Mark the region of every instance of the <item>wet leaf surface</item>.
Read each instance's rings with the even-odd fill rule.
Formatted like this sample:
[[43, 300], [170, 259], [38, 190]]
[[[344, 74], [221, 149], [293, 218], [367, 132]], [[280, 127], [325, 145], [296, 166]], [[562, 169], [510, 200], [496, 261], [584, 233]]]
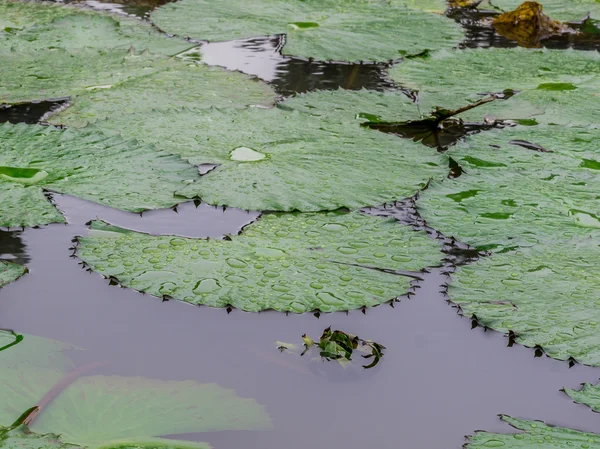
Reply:
[[115, 136], [111, 137], [96, 132], [63, 130], [35, 125], [17, 125], [5, 124], [0, 126], [0, 186], [0, 227], [37, 226], [54, 222], [63, 222], [64, 218], [44, 196], [43, 190], [67, 193], [113, 207], [136, 212], [173, 206], [181, 201], [173, 193], [187, 182], [192, 182], [198, 177], [197, 170], [177, 157], [157, 151], [153, 147]]
[[564, 390], [567, 395], [577, 403], [583, 404], [589, 406], [593, 411], [598, 412], [600, 411], [600, 385], [593, 385], [589, 383], [584, 383], [582, 387], [576, 390], [572, 389], [565, 388]]
[[24, 266], [16, 264], [11, 262], [0, 260], [0, 288], [7, 284], [16, 280], [28, 271]]
[[510, 434], [502, 434], [479, 431], [469, 438], [470, 441], [465, 445], [465, 448], [472, 449], [480, 449], [494, 447], [506, 447], [507, 449], [518, 448], [534, 448], [541, 447], [548, 448], [581, 447], [585, 449], [595, 449], [599, 447], [600, 435], [589, 433], [558, 427], [548, 425], [540, 421], [531, 421], [514, 418], [505, 415], [501, 415], [501, 419], [516, 429], [523, 432]]
[[119, 281], [122, 285], [161, 297], [174, 298], [195, 304], [223, 307], [231, 306], [253, 312], [269, 309], [299, 313], [317, 310], [327, 312], [379, 305], [405, 293], [411, 282], [411, 277], [388, 274], [377, 269], [417, 271], [427, 266], [438, 265], [441, 258], [437, 242], [392, 220], [371, 217], [355, 212], [351, 213], [303, 214], [268, 214], [244, 229], [240, 235], [224, 240], [185, 239], [172, 236], [152, 236], [114, 227], [98, 221], [93, 222], [89, 236], [79, 240], [78, 256], [95, 271]]
[[[250, 5], [242, 0], [230, 1], [226, 4], [209, 1], [190, 1], [186, 0], [163, 6], [152, 13], [151, 20], [160, 28], [171, 33], [202, 40], [219, 41], [254, 37], [276, 34], [287, 34], [284, 54], [320, 60], [360, 61], [365, 60], [385, 61], [398, 59], [407, 54], [415, 54], [427, 49], [449, 48], [457, 44], [462, 36], [459, 27], [444, 16], [406, 7], [406, 3], [422, 6], [417, 2], [395, 1], [385, 3], [357, 0], [350, 2], [341, 0], [309, 1], [293, 0], [282, 2], [270, 0], [261, 0]], [[423, 28], [430, 30], [426, 35], [417, 31]]]

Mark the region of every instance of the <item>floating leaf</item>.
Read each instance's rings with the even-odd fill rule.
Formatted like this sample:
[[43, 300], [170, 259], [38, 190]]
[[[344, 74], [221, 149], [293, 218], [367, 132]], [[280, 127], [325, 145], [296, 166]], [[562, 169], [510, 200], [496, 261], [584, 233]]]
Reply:
[[20, 277], [28, 271], [24, 266], [20, 265], [10, 262], [0, 260], [0, 288], [7, 284], [16, 280]]
[[260, 0], [250, 4], [242, 0], [236, 0], [225, 3], [206, 0], [185, 0], [162, 6], [152, 13], [151, 20], [162, 29], [171, 33], [203, 40], [220, 41], [286, 33], [285, 54], [321, 60], [333, 60], [356, 61], [369, 60], [382, 61], [398, 59], [407, 53], [414, 54], [430, 49], [450, 48], [458, 44], [463, 36], [459, 26], [449, 18], [412, 9], [405, 6], [409, 1], [376, 2], [368, 0], [291, 0], [284, 2], [276, 0]]
[[[431, 227], [482, 249], [498, 249], [557, 239], [567, 239], [573, 236], [600, 236], [600, 198], [597, 193], [600, 189], [600, 178], [594, 164], [600, 160], [597, 142], [600, 138], [600, 130], [591, 129], [535, 126], [511, 128], [475, 136], [453, 148], [448, 154], [463, 167], [464, 173], [457, 179], [432, 182], [427, 190], [423, 192], [417, 204], [419, 211]], [[533, 145], [533, 149], [526, 148], [528, 143]], [[541, 152], [539, 147], [549, 152]]]
[[[5, 427], [0, 425], [0, 448], [5, 449], [13, 449], [17, 448], [28, 449], [65, 449], [76, 448], [79, 446], [63, 443], [61, 442], [59, 436], [54, 434], [48, 434], [42, 435], [31, 432], [26, 425], [22, 424], [23, 416], [11, 426]], [[35, 408], [27, 411], [26, 414], [34, 412]]]
[[575, 402], [587, 405], [595, 412], [600, 412], [600, 385], [593, 385], [589, 383], [585, 383], [580, 390], [566, 389], [564, 390], [566, 394], [570, 396]]
[[[577, 21], [582, 19], [589, 13], [593, 19], [600, 19], [600, 3], [596, 0], [540, 0], [546, 13], [555, 18], [562, 21]], [[523, 0], [491, 0], [491, 4], [495, 7], [506, 11], [516, 9]], [[489, 6], [490, 0], [485, 0], [480, 7], [483, 8]]]
[[37, 3], [35, 7], [31, 2], [27, 2], [6, 0], [0, 1], [0, 41], [2, 38], [2, 32], [9, 33], [29, 26], [45, 24], [61, 18], [68, 17], [76, 12], [75, 8], [66, 7], [48, 3]]
[[524, 432], [513, 434], [501, 434], [479, 431], [469, 438], [469, 442], [465, 446], [466, 449], [484, 449], [498, 447], [504, 447], [507, 449], [514, 449], [518, 448], [529, 449], [538, 448], [542, 447], [546, 449], [561, 449], [565, 447], [581, 447], [587, 449], [596, 449], [600, 447], [599, 441], [600, 435], [573, 430], [559, 427], [551, 426], [539, 421], [528, 421], [510, 417], [505, 415], [501, 415], [501, 419], [513, 427]]
[[359, 127], [366, 114], [392, 118], [417, 117], [416, 107], [404, 96], [397, 93], [389, 94], [337, 91], [313, 93], [286, 101], [269, 110], [253, 108], [242, 110], [229, 109], [158, 111], [129, 115], [124, 119], [111, 118], [94, 124], [94, 129], [120, 133], [125, 136], [156, 144], [159, 149], [179, 155], [193, 164], [221, 164], [218, 168], [203, 176], [197, 185], [186, 186], [176, 193], [189, 198], [199, 197], [209, 204], [230, 206], [248, 210], [312, 211], [333, 210], [343, 207], [353, 209], [368, 205], [374, 205], [414, 195], [433, 176], [446, 174], [447, 162], [436, 151], [410, 141]]
[[[504, 49], [492, 48], [434, 52], [429, 58], [417, 58], [406, 61], [390, 70], [390, 76], [400, 84], [419, 91], [419, 102], [424, 111], [441, 104], [447, 108], [456, 108], [479, 99], [484, 95], [509, 89], [521, 92], [509, 101], [492, 103], [461, 116], [464, 120], [479, 119], [486, 113], [505, 119], [517, 119], [535, 115], [539, 123], [552, 123], [559, 114], [561, 120], [582, 120], [578, 117], [582, 105], [569, 99], [577, 92], [576, 98], [586, 99], [583, 104], [585, 118], [588, 123], [596, 123], [593, 114], [600, 86], [600, 54], [596, 52], [580, 52], [572, 50], [560, 50]], [[547, 90], [548, 85], [569, 86], [568, 90]], [[559, 112], [546, 117], [543, 113], [546, 109]]]
[[[148, 50], [157, 54], [175, 55], [195, 45], [182, 39], [168, 37], [154, 28], [148, 22], [128, 17], [100, 13], [67, 6], [62, 6], [71, 12], [63, 17], [59, 15], [54, 21], [35, 24], [26, 24], [28, 28], [20, 29], [15, 29], [3, 34], [0, 31], [0, 48], [11, 49], [15, 51], [27, 51], [58, 48], [69, 50], [89, 48], [108, 49], [120, 48], [126, 50], [133, 46], [137, 51]], [[38, 15], [34, 10], [47, 11], [52, 11], [56, 9], [46, 4], [34, 2], [22, 2], [22, 10], [34, 17]]]
[[[158, 130], [149, 133], [152, 138], [139, 140], [159, 142], [164, 138], [175, 141], [181, 133], [166, 130], [166, 126], [155, 122], [157, 115], [165, 116], [159, 112], [182, 107], [198, 109], [214, 107], [223, 108], [230, 107], [235, 108], [256, 105], [269, 106], [275, 101], [275, 94], [267, 84], [238, 72], [232, 72], [216, 67], [186, 63], [176, 60], [154, 61], [152, 72], [115, 85], [110, 88], [87, 91], [75, 96], [71, 106], [48, 119], [49, 123], [80, 127], [88, 123], [109, 118], [109, 125], [102, 124], [97, 127], [103, 129], [110, 128], [111, 124], [128, 136], [144, 137], [144, 132], [138, 132], [139, 126], [146, 129], [158, 125]], [[191, 119], [180, 125], [181, 131], [186, 136], [204, 135], [215, 130], [202, 129], [200, 121]], [[166, 122], [181, 118], [174, 112], [169, 111], [172, 117], [165, 117]], [[171, 153], [180, 152], [173, 148]]]
[[71, 131], [33, 125], [17, 125], [5, 124], [0, 126], [0, 226], [12, 227], [41, 225], [65, 220], [43, 196], [42, 189], [70, 194], [102, 204], [134, 212], [152, 209], [170, 207], [180, 202], [174, 195], [175, 190], [198, 177], [196, 169], [175, 156], [156, 151], [153, 147], [130, 140], [126, 141], [117, 136], [111, 137], [92, 131]]
[[188, 239], [170, 236], [152, 236], [115, 227], [94, 220], [89, 236], [81, 239], [78, 254], [93, 270], [119, 280], [123, 285], [161, 297], [166, 296], [192, 303], [220, 307], [233, 306], [246, 311], [274, 310], [299, 313], [317, 310], [328, 312], [378, 305], [404, 293], [410, 284], [409, 278], [364, 267], [394, 270], [419, 270], [424, 267], [440, 264], [439, 243], [392, 220], [355, 213], [299, 214], [268, 214], [244, 229], [241, 235], [225, 240]]
[[162, 435], [229, 430], [267, 430], [271, 428], [270, 420], [263, 408], [252, 399], [244, 399], [236, 396], [234, 391], [222, 388], [215, 384], [203, 384], [193, 381], [167, 381], [132, 377], [110, 376], [85, 376], [79, 378], [65, 389], [42, 412], [31, 426], [32, 431], [43, 433], [53, 431], [61, 434], [62, 440], [94, 447], [107, 445], [114, 447], [113, 441], [140, 439]]

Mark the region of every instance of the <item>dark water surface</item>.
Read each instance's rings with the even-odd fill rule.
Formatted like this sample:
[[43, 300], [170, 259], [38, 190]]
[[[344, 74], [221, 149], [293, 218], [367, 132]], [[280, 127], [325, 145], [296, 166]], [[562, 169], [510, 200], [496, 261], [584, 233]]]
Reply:
[[[498, 333], [471, 327], [471, 321], [460, 316], [441, 291], [448, 278], [439, 267], [426, 275], [409, 298], [404, 297], [393, 308], [387, 305], [368, 310], [321, 315], [319, 319], [310, 314], [289, 316], [275, 312], [255, 314], [194, 306], [176, 301], [167, 302], [110, 284], [98, 274], [85, 272], [71, 249], [73, 237], [87, 234], [86, 222], [97, 217], [120, 226], [151, 233], [216, 238], [237, 232], [259, 214], [186, 203], [177, 208], [135, 215], [121, 212], [68, 196], [54, 195], [54, 201], [70, 223], [20, 231], [0, 231], [0, 258], [26, 263], [31, 273], [0, 291], [0, 327], [62, 340], [88, 350], [77, 354], [77, 362], [106, 361], [98, 373], [210, 382], [235, 390], [239, 396], [255, 398], [273, 418], [273, 432], [231, 431], [186, 435], [186, 439], [210, 442], [217, 449], [303, 449], [307, 448], [384, 449], [458, 449], [464, 443], [463, 436], [476, 430], [509, 431], [496, 417], [500, 413], [600, 433], [600, 417], [585, 406], [574, 404], [560, 389], [598, 380], [600, 370], [534, 356], [534, 351], [517, 345], [507, 349], [508, 339]], [[208, 63], [253, 74], [273, 83], [281, 94], [324, 88], [393, 88], [379, 67], [317, 63], [282, 57], [277, 50], [277, 37], [205, 45], [202, 50]], [[277, 351], [275, 340], [301, 344], [302, 333], [317, 337], [328, 325], [386, 345], [385, 357], [374, 370], [343, 370], [335, 363], [320, 363]]]

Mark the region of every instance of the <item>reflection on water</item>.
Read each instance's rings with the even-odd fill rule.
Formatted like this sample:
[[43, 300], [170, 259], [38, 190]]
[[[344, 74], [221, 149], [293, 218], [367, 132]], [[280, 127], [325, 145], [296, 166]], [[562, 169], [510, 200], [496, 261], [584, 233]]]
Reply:
[[0, 104], [0, 123], [18, 123], [35, 124], [42, 120], [49, 113], [64, 105], [68, 100], [68, 98], [61, 98], [57, 99], [51, 99], [14, 105]]
[[287, 97], [296, 93], [318, 90], [346, 89], [351, 90], [369, 89], [376, 90], [392, 89], [396, 87], [394, 83], [387, 78], [386, 71], [390, 65], [370, 63], [353, 64], [334, 62], [325, 62], [282, 56], [280, 52], [284, 42], [284, 36], [278, 35], [226, 42], [219, 42], [204, 44], [200, 50], [202, 54], [202, 61], [210, 65], [221, 66], [231, 70], [237, 70], [260, 78], [271, 83], [279, 94]]
[[8, 231], [0, 229], [0, 260], [4, 260], [14, 262], [20, 264], [26, 264], [30, 260], [26, 250], [26, 246], [21, 238], [21, 231]]

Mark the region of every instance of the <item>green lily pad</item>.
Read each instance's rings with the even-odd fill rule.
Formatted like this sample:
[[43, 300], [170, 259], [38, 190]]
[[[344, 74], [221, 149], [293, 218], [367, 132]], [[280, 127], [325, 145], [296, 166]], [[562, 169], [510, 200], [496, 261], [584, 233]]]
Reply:
[[531, 421], [514, 418], [505, 415], [501, 415], [501, 419], [513, 427], [524, 432], [513, 434], [502, 434], [479, 431], [469, 438], [469, 442], [465, 446], [466, 449], [484, 449], [498, 447], [504, 447], [507, 449], [515, 449], [519, 448], [528, 449], [540, 448], [541, 447], [549, 449], [569, 447], [579, 447], [587, 449], [596, 449], [600, 447], [600, 435], [573, 430], [559, 427], [551, 426], [539, 421]]
[[134, 212], [173, 206], [182, 201], [174, 196], [174, 192], [188, 182], [193, 182], [198, 176], [197, 170], [177, 157], [161, 152], [150, 146], [140, 144], [132, 140], [126, 141], [117, 136], [109, 137], [94, 131], [72, 131], [34, 125], [17, 125], [5, 124], [0, 126], [0, 226], [11, 227], [41, 225], [65, 220], [43, 195], [43, 189], [61, 193], [66, 193], [112, 207]]
[[571, 397], [575, 402], [587, 405], [595, 412], [600, 412], [600, 385], [593, 385], [589, 383], [586, 383], [578, 390], [564, 388], [565, 393]]
[[284, 2], [276, 0], [260, 0], [250, 4], [241, 0], [230, 1], [226, 3], [206, 0], [185, 0], [165, 5], [152, 12], [151, 20], [162, 29], [170, 33], [203, 40], [220, 41], [286, 33], [285, 54], [321, 60], [336, 60], [353, 61], [370, 60], [383, 61], [397, 59], [408, 53], [415, 54], [427, 49], [451, 48], [459, 43], [463, 36], [461, 29], [454, 21], [441, 15], [433, 14], [406, 7], [407, 1], [377, 2], [366, 0], [292, 0]]
[[[552, 19], [564, 21], [578, 21], [582, 19], [589, 13], [592, 18], [596, 19], [600, 19], [600, 3], [596, 0], [571, 0], [567, 1], [561, 0], [540, 0], [543, 7], [543, 12], [551, 17]], [[492, 0], [494, 7], [499, 8], [505, 11], [511, 11], [518, 7], [522, 2], [522, 0]], [[489, 5], [487, 0], [479, 7], [486, 9]]]
[[[494, 102], [461, 115], [465, 120], [480, 119], [485, 113], [506, 119], [518, 119], [533, 115], [541, 123], [563, 122], [574, 119], [578, 125], [583, 121], [597, 123], [592, 114], [600, 91], [600, 55], [596, 52], [580, 52], [573, 50], [537, 50], [520, 48], [510, 49], [492, 48], [434, 52], [429, 58], [416, 58], [406, 61], [390, 70], [390, 76], [399, 84], [419, 91], [419, 102], [424, 112], [437, 105], [452, 109], [480, 99], [482, 94], [510, 89], [521, 92], [507, 102]], [[582, 104], [572, 99], [583, 100], [584, 117], [579, 117]], [[547, 118], [543, 113], [547, 108], [549, 112]]]
[[573, 359], [587, 365], [600, 366], [600, 351], [597, 344], [600, 321], [600, 275], [597, 262], [600, 258], [600, 246], [597, 236], [593, 238], [577, 238], [561, 241], [551, 238], [527, 248], [523, 247], [483, 258], [469, 266], [459, 267], [453, 277], [448, 292], [450, 299], [461, 307], [465, 316], [474, 317], [484, 326], [505, 333], [511, 331], [517, 342], [528, 347], [541, 347], [548, 356], [561, 360]]
[[224, 389], [215, 384], [203, 384], [193, 381], [167, 381], [133, 377], [109, 376], [85, 376], [79, 378], [67, 387], [43, 410], [30, 427], [37, 433], [57, 432], [61, 434], [61, 440], [93, 447], [111, 445], [112, 441], [124, 441], [162, 435], [231, 430], [268, 430], [272, 427], [268, 416], [263, 407], [254, 400], [237, 397], [233, 390]]
[[48, 23], [58, 19], [63, 18], [75, 13], [74, 8], [60, 6], [55, 4], [47, 3], [42, 4], [38, 3], [34, 7], [32, 2], [28, 2], [7, 0], [0, 0], [0, 36], [5, 32], [10, 32], [34, 25], [39, 25]]
[[[354, 209], [412, 196], [433, 176], [444, 176], [447, 172], [447, 161], [434, 150], [411, 141], [360, 127], [371, 115], [410, 118], [417, 116], [416, 107], [399, 93], [389, 94], [338, 91], [313, 93], [286, 101], [270, 110], [252, 108], [243, 110], [229, 109], [152, 111], [142, 114], [127, 115], [125, 120], [118, 116], [94, 124], [94, 129], [113, 132], [157, 145], [159, 149], [178, 155], [194, 164], [221, 164], [218, 168], [203, 176], [198, 184], [187, 186], [176, 193], [189, 198], [200, 197], [204, 202], [249, 210], [308, 211], [333, 210], [343, 207]], [[240, 160], [240, 151], [254, 154], [254, 160]]]
[[[120, 48], [126, 50], [133, 46], [136, 51], [149, 50], [153, 53], [158, 54], [174, 55], [190, 48], [195, 45], [178, 38], [170, 38], [158, 31], [147, 22], [133, 18], [106, 14], [64, 6], [73, 12], [65, 17], [58, 16], [56, 20], [34, 25], [29, 24], [26, 29], [13, 29], [8, 32], [0, 33], [0, 47], [17, 51], [27, 51], [48, 49], [57, 47], [68, 50], [89, 48], [106, 49], [113, 49]], [[29, 8], [33, 9], [48, 10], [48, 5], [35, 2], [22, 2]], [[32, 11], [31, 16], [37, 15]]]
[[364, 267], [395, 270], [419, 270], [424, 267], [440, 265], [439, 243], [392, 220], [368, 216], [358, 213], [331, 213], [318, 214], [268, 214], [244, 229], [241, 235], [225, 240], [188, 239], [171, 236], [152, 236], [111, 226], [101, 221], [94, 221], [89, 236], [79, 239], [78, 256], [95, 271], [117, 279], [125, 286], [161, 297], [170, 297], [192, 303], [220, 307], [232, 306], [243, 310], [256, 312], [268, 309], [299, 313], [316, 310], [330, 312], [378, 305], [405, 293], [410, 284], [410, 278]]
[[31, 432], [26, 425], [17, 423], [7, 427], [0, 426], [0, 448], [5, 449], [15, 449], [19, 448], [26, 449], [66, 449], [77, 448], [77, 445], [62, 443], [59, 436], [54, 434], [49, 434], [41, 435]]
[[[449, 155], [463, 167], [464, 173], [458, 178], [432, 182], [427, 190], [421, 194], [417, 206], [422, 215], [433, 228], [482, 249], [500, 249], [555, 239], [568, 239], [575, 236], [600, 236], [600, 195], [600, 177], [596, 165], [600, 160], [597, 143], [600, 138], [600, 130], [551, 126], [532, 126], [506, 129], [473, 136], [450, 151]], [[534, 151], [513, 143], [520, 141], [534, 143], [551, 152]]]
[[[238, 108], [250, 105], [270, 106], [275, 102], [275, 94], [267, 84], [238, 72], [231, 72], [218, 67], [210, 67], [203, 64], [191, 64], [176, 60], [160, 60], [153, 64], [153, 70], [145, 76], [143, 70], [140, 75], [109, 88], [82, 92], [74, 98], [71, 106], [48, 119], [49, 123], [80, 127], [109, 117], [109, 123], [116, 126], [116, 130], [124, 135], [142, 137], [144, 133], [136, 132], [140, 126], [146, 129], [155, 125], [160, 128], [151, 135], [166, 129], [155, 122], [149, 125], [158, 111], [166, 111], [172, 108], [194, 108], [195, 110], [214, 107], [221, 108]], [[181, 133], [187, 135], [206, 134], [209, 130], [202, 129], [196, 120], [191, 120], [178, 126], [183, 130], [169, 131], [168, 136], [162, 135], [157, 139], [138, 139], [158, 143], [164, 138], [176, 140]], [[175, 149], [171, 149], [171, 153], [179, 153]], [[171, 112], [174, 118], [180, 118]], [[97, 126], [101, 129], [109, 127]]]
[[0, 288], [16, 280], [20, 277], [27, 272], [27, 268], [21, 265], [16, 264], [11, 262], [0, 260]]

